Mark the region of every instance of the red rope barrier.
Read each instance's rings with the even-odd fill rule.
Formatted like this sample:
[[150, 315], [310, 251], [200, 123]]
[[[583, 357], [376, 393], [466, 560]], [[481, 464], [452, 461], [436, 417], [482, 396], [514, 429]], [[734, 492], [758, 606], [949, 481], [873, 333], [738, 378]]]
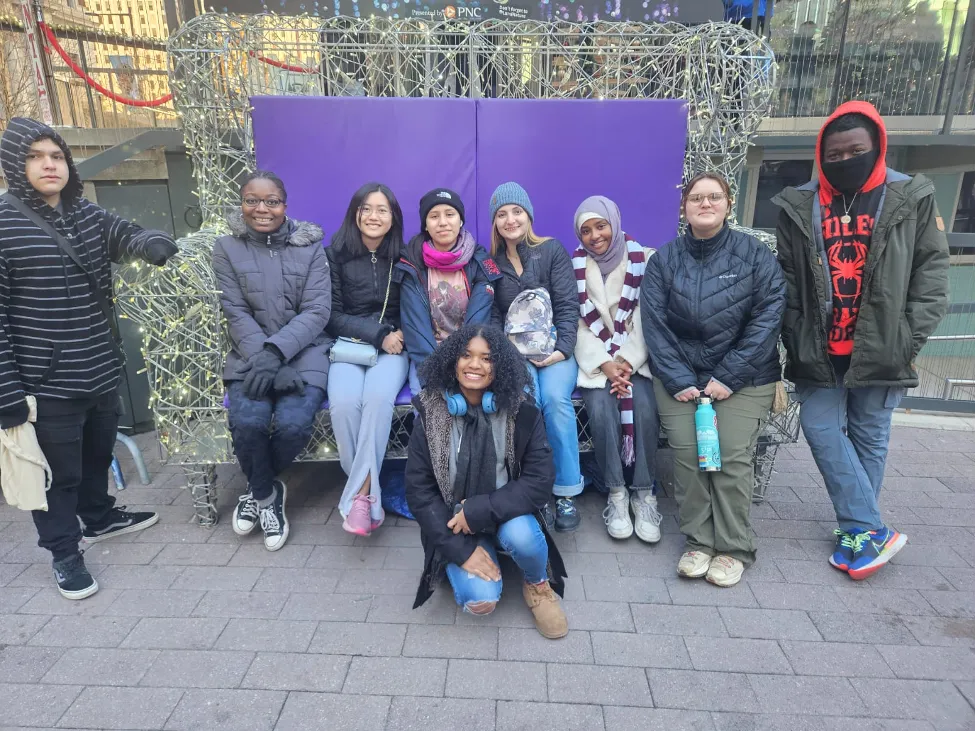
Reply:
[[171, 101], [173, 96], [169, 94], [154, 100], [139, 100], [125, 97], [115, 93], [101, 85], [86, 73], [81, 67], [77, 65], [66, 51], [62, 48], [50, 27], [42, 21], [39, 26], [45, 35], [49, 45], [49, 52], [52, 47], [72, 71], [94, 89], [112, 100], [125, 105], [137, 107], [159, 107]]
[[249, 55], [269, 65], [285, 70], [298, 73], [305, 73], [309, 74], [313, 73], [317, 73], [318, 69], [311, 69], [304, 67], [292, 65], [263, 56], [258, 55], [256, 51], [249, 51]]

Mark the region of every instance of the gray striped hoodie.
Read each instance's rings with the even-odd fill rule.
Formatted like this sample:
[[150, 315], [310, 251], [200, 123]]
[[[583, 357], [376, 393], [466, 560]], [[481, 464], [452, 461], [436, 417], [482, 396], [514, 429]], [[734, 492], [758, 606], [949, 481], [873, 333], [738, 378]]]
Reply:
[[[55, 399], [89, 398], [110, 392], [118, 386], [122, 366], [112, 348], [110, 326], [92, 294], [87, 276], [60, 248], [53, 238], [7, 203], [0, 200], [0, 429], [22, 424], [27, 418], [26, 394]], [[92, 270], [106, 298], [112, 299], [112, 264], [139, 258], [157, 236], [173, 241], [167, 233], [145, 230], [97, 206], [82, 197], [82, 185], [66, 142], [48, 126], [30, 119], [13, 118], [0, 140], [0, 160], [10, 193], [26, 203], [73, 244], [82, 262]], [[26, 159], [31, 144], [48, 137], [63, 149], [69, 168], [69, 182], [62, 192], [59, 210], [48, 206], [26, 178]]]

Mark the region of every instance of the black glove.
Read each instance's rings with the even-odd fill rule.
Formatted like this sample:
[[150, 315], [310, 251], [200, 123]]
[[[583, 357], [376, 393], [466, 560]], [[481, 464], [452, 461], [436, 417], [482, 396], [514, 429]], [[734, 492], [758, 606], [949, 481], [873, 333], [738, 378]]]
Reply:
[[21, 425], [27, 422], [29, 417], [29, 407], [26, 400], [23, 400], [16, 405], [0, 410], [0, 428], [5, 429], [13, 428]]
[[164, 234], [160, 233], [149, 240], [144, 250], [144, 257], [147, 262], [156, 266], [162, 266], [173, 256], [179, 253], [179, 249], [170, 237]]
[[282, 360], [279, 355], [269, 348], [265, 348], [250, 358], [248, 362], [250, 369], [243, 382], [243, 388], [247, 397], [255, 401], [263, 399], [272, 387], [277, 373], [282, 365]]
[[284, 364], [279, 370], [274, 379], [273, 389], [276, 394], [285, 394], [295, 392], [299, 394], [304, 393], [304, 382], [300, 374], [293, 367]]

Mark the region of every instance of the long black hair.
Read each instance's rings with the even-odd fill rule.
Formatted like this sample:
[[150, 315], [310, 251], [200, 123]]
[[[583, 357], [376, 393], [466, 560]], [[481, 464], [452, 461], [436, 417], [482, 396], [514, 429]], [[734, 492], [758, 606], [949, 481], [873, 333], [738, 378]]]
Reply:
[[533, 389], [525, 359], [497, 326], [468, 324], [462, 327], [442, 342], [420, 367], [420, 375], [425, 384], [425, 388], [440, 391], [457, 392], [459, 388], [456, 371], [458, 362], [473, 338], [482, 337], [488, 343], [492, 358], [493, 380], [490, 389], [495, 395], [497, 407], [500, 411], [508, 410], [514, 407], [529, 387], [531, 395]]
[[249, 183], [255, 180], [266, 180], [277, 186], [283, 202], [287, 202], [287, 194], [284, 183], [279, 176], [272, 172], [265, 170], [258, 169], [248, 174], [241, 183], [240, 188], [240, 194], [243, 198], [243, 191]]
[[352, 196], [341, 226], [332, 236], [330, 245], [335, 251], [341, 261], [352, 259], [358, 253], [365, 250], [362, 240], [362, 235], [358, 225], [359, 209], [370, 194], [378, 192], [385, 196], [390, 207], [392, 219], [390, 231], [386, 234], [378, 250], [382, 255], [395, 260], [400, 258], [403, 242], [403, 215], [401, 207], [392, 190], [387, 186], [378, 182], [369, 182], [360, 187]]

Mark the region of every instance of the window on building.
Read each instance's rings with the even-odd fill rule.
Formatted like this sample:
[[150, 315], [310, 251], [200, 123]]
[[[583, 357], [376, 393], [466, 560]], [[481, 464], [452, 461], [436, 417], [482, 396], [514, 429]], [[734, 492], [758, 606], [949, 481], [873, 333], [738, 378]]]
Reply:
[[771, 203], [771, 199], [785, 187], [801, 185], [812, 179], [813, 160], [770, 160], [761, 162], [753, 220], [753, 228], [775, 229], [781, 208]]
[[961, 188], [952, 228], [953, 233], [975, 233], [975, 174], [972, 170], [963, 175]]

